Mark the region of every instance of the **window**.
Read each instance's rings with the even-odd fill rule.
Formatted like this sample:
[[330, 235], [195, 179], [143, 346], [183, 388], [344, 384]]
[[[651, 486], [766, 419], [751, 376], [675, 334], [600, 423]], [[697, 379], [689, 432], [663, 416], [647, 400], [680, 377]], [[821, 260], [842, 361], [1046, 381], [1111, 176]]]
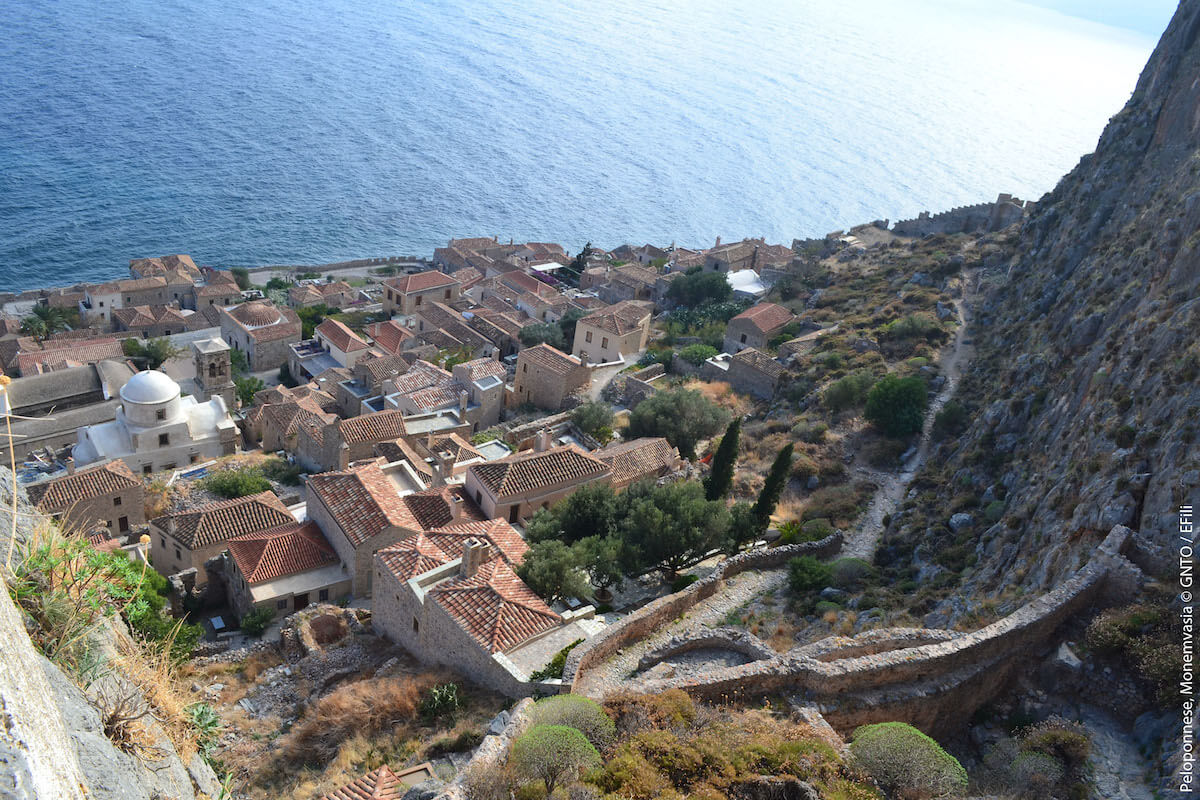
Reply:
[[145, 476], [151, 474], [152, 470], [152, 464], [144, 464], [142, 467], [142, 472]]
[[419, 633], [419, 620], [414, 616], [412, 628], [414, 633]]
[[189, 455], [189, 463], [193, 464], [197, 463], [198, 459], [198, 454], [194, 453]]
[[602, 349], [606, 349], [608, 346], [608, 338], [603, 336], [601, 344], [602, 345]]
[[181, 550], [177, 546], [174, 551], [175, 557], [176, 562], [180, 562], [182, 559]]
[[743, 333], [740, 337], [740, 342], [742, 343], [746, 343], [747, 339], [747, 335]]
[[523, 364], [522, 367], [522, 372], [523, 374], [527, 373], [527, 370], [528, 364]]
[[514, 505], [510, 508], [509, 517], [509, 522], [514, 523], [518, 521], [519, 515], [519, 510], [520, 508], [519, 503]]
[[166, 416], [166, 409], [156, 409], [156, 419], [160, 421], [165, 420]]
[[167, 433], [159, 434], [158, 441], [159, 446], [169, 446], [169, 434]]
[[113, 498], [113, 506], [121, 506], [122, 504], [122, 498], [119, 496]]
[[167, 545], [165, 538], [165, 537], [160, 536], [160, 539], [161, 547], [165, 549]]
[[480, 504], [481, 502], [481, 494], [480, 490], [477, 489], [474, 496], [476, 504]]
[[448, 289], [444, 291], [444, 299], [451, 299], [451, 291], [452, 290]]
[[329, 599], [329, 589], [321, 589], [319, 592], [319, 601], [325, 602]]
[[423, 297], [419, 296], [415, 297], [414, 305], [417, 306], [421, 305]]
[[277, 601], [276, 607], [280, 610], [286, 610], [288, 606], [288, 599], [282, 599]]
[[592, 331], [586, 331], [585, 337], [585, 341], [588, 343], [592, 342], [593, 335]]
[[99, 307], [104, 307], [104, 301], [100, 301], [99, 303]]
[[210, 306], [213, 305], [214, 305], [214, 301], [215, 300], [211, 299], [209, 301]]

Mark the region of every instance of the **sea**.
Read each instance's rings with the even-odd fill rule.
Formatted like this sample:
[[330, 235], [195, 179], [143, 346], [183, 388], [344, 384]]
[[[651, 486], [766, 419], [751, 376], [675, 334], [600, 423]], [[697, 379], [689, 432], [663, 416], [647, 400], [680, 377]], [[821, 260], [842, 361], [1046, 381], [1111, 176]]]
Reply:
[[754, 235], [782, 244], [883, 217], [894, 220], [1010, 194], [1036, 200], [1093, 148], [1105, 123], [1126, 101], [1157, 37], [1007, 0], [552, 0], [256, 0], [8, 0], [0, 5], [0, 291], [121, 278], [131, 258], [182, 252], [211, 265], [320, 264], [361, 257], [429, 254], [451, 237], [487, 235], [520, 241], [557, 241], [574, 253], [587, 242], [609, 249], [624, 242], [701, 247]]

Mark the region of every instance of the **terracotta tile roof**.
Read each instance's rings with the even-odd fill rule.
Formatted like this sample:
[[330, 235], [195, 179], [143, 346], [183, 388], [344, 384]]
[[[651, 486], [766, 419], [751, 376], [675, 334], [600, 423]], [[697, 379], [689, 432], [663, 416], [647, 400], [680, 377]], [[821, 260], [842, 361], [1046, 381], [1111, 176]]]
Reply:
[[236, 325], [242, 328], [257, 341], [268, 342], [294, 336], [298, 339], [302, 328], [299, 318], [293, 310], [285, 308], [278, 308], [269, 302], [255, 301], [238, 305], [224, 311], [225, 315]]
[[459, 522], [445, 527], [430, 529], [424, 535], [452, 559], [460, 558], [469, 539], [475, 538], [490, 544], [509, 564], [520, 564], [530, 547], [517, 531], [506, 521], [497, 519]]
[[118, 459], [108, 463], [80, 470], [76, 472], [27, 487], [28, 497], [40, 510], [51, 513], [63, 510], [78, 502], [114, 493], [142, 485], [123, 460]]
[[[434, 473], [433, 468], [427, 459], [434, 458], [427, 444], [422, 442], [409, 443], [401, 437], [391, 441], [379, 442], [375, 449], [377, 454], [384, 456], [389, 463], [405, 458], [419, 473], [430, 478]], [[454, 464], [477, 459], [484, 459], [483, 454], [474, 448], [456, 433], [434, 437], [433, 446], [434, 450], [449, 453], [453, 458]]]
[[369, 355], [362, 357], [355, 362], [354, 373], [359, 374], [365, 374], [368, 383], [372, 386], [376, 386], [387, 378], [393, 378], [405, 373], [409, 368], [408, 362], [396, 355], [390, 354], [386, 355]]
[[176, 322], [183, 326], [188, 318], [178, 309], [164, 305], [144, 305], [140, 306], [126, 307], [113, 310], [112, 316], [128, 328], [144, 327], [169, 322]]
[[411, 786], [400, 777], [409, 770], [402, 771], [399, 775], [385, 765], [360, 777], [353, 782], [323, 796], [318, 800], [400, 800]]
[[547, 344], [541, 344], [521, 350], [518, 356], [518, 374], [520, 374], [520, 363], [526, 361], [561, 376], [565, 376], [583, 368], [581, 363], [576, 357], [570, 356]]
[[746, 348], [730, 358], [731, 363], [738, 362], [757, 371], [764, 373], [777, 380], [782, 374], [783, 367], [768, 355], [754, 348]]
[[451, 503], [457, 503], [459, 510], [458, 518], [461, 522], [484, 520], [485, 516], [479, 508], [466, 494], [465, 490], [460, 486], [445, 486], [412, 493], [404, 496], [402, 500], [408, 511], [422, 530], [445, 527], [456, 523]]
[[169, 520], [174, 520], [176, 527], [173, 537], [190, 550], [227, 540], [241, 534], [277, 527], [296, 522], [278, 497], [271, 490], [254, 495], [202, 505], [187, 511], [155, 518], [150, 522], [157, 528], [167, 530]]
[[452, 276], [436, 271], [427, 271], [388, 279], [384, 283], [402, 294], [424, 291], [442, 287], [459, 286], [460, 282]]
[[582, 318], [578, 321], [590, 325], [617, 335], [623, 335], [638, 330], [652, 313], [649, 304], [641, 302], [627, 300], [593, 312]]
[[417, 533], [377, 551], [376, 557], [383, 567], [402, 582], [441, 566], [453, 560], [423, 533]]
[[240, 296], [240, 292], [235, 283], [221, 282], [211, 282], [207, 284], [195, 287], [195, 294], [199, 297], [225, 297], [230, 296], [235, 297]]
[[243, 534], [230, 539], [227, 544], [231, 556], [247, 583], [253, 584], [338, 563], [339, 559], [315, 522], [302, 523], [295, 522], [271, 529]]
[[786, 308], [773, 303], [758, 303], [729, 320], [731, 326], [747, 325], [762, 334], [766, 334], [781, 328], [793, 319], [793, 313]]
[[324, 299], [324, 295], [313, 286], [308, 284], [290, 287], [288, 291], [288, 296], [289, 302], [299, 305], [320, 304]]
[[419, 360], [412, 364], [408, 371], [394, 379], [397, 393], [409, 393], [435, 386], [447, 386], [454, 382], [452, 374], [441, 368], [424, 360]]
[[167, 284], [165, 277], [159, 276], [150, 276], [145, 278], [128, 279], [117, 281], [118, 290], [122, 292], [147, 290], [150, 289], [165, 288]]
[[478, 381], [488, 377], [497, 377], [504, 380], [507, 373], [506, 368], [498, 361], [488, 358], [481, 358], [461, 363], [455, 367], [466, 372], [469, 381]]
[[189, 330], [197, 330], [205, 328], [216, 327], [220, 326], [220, 312], [216, 306], [205, 306], [192, 314], [185, 317], [184, 321]]
[[540, 487], [550, 487], [565, 483], [582, 484], [609, 475], [609, 466], [603, 462], [572, 445], [568, 445], [539, 452], [517, 455], [484, 464], [473, 465], [469, 468], [483, 486], [487, 488], [498, 498], [520, 495]]
[[454, 386], [433, 386], [405, 394], [408, 400], [415, 409], [424, 412], [457, 406], [460, 398], [460, 390]]
[[337, 421], [342, 440], [347, 443], [375, 442], [397, 438], [405, 435], [406, 431], [402, 412], [397, 410], [384, 410]]
[[121, 343], [116, 338], [102, 337], [61, 343], [55, 342], [53, 347], [46, 347], [36, 352], [20, 353], [17, 357], [17, 368], [21, 375], [35, 374], [54, 368], [84, 365], [107, 359], [123, 359], [124, 355]]
[[323, 473], [310, 476], [306, 486], [325, 506], [353, 546], [357, 546], [391, 526], [420, 530], [419, 523], [398, 494], [397, 488], [374, 462], [347, 470]]
[[338, 320], [327, 318], [316, 326], [315, 333], [323, 336], [329, 341], [331, 345], [346, 353], [367, 349], [369, 345], [347, 326]]
[[664, 438], [643, 438], [608, 446], [594, 453], [595, 457], [609, 466], [612, 471], [611, 482], [613, 486], [621, 487], [645, 478], [658, 477], [673, 469], [680, 459], [678, 451]]
[[464, 630], [490, 653], [503, 652], [542, 632], [558, 626], [562, 621], [513, 571], [502, 559], [493, 559], [481, 565], [474, 576], [448, 581], [434, 586], [427, 596], [442, 607]]
[[296, 400], [270, 404], [264, 407], [263, 417], [277, 430], [279, 435], [285, 438], [298, 431], [302, 424], [331, 424], [338, 420], [336, 416], [324, 410], [314, 393], [313, 396], [301, 396]]
[[496, 246], [498, 243], [494, 237], [471, 237], [467, 238], [450, 239], [447, 246], [468, 252], [478, 252], [487, 248]]

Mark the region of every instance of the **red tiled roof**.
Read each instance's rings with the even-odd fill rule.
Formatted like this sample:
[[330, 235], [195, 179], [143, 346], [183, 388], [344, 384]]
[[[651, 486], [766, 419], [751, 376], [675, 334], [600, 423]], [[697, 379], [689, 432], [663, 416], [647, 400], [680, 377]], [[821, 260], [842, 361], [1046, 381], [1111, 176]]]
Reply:
[[374, 462], [348, 470], [323, 473], [310, 476], [307, 482], [308, 488], [325, 506], [353, 546], [357, 546], [391, 526], [420, 530], [419, 523], [398, 494], [397, 488]]
[[464, 630], [490, 653], [503, 652], [540, 633], [559, 625], [561, 620], [513, 571], [503, 559], [493, 559], [480, 566], [474, 576], [450, 581], [433, 586], [427, 596], [442, 607]]
[[748, 325], [764, 335], [782, 327], [792, 320], [794, 314], [786, 308], [773, 303], [760, 303], [735, 316], [730, 320], [730, 324], [734, 326], [743, 323]]
[[783, 371], [783, 367], [768, 355], [754, 348], [747, 348], [732, 356], [731, 362], [739, 362], [757, 371], [764, 373], [777, 380]]
[[327, 318], [315, 327], [315, 333], [321, 334], [335, 347], [345, 353], [355, 352], [370, 347], [367, 343], [342, 322], [331, 318]]
[[80, 470], [76, 472], [27, 487], [28, 498], [41, 510], [51, 513], [65, 509], [77, 502], [99, 497], [142, 485], [123, 460], [118, 459], [101, 465]]
[[240, 292], [235, 283], [231, 283], [220, 281], [194, 287], [195, 294], [199, 297], [209, 297], [240, 296]]
[[623, 335], [639, 329], [651, 313], [650, 307], [646, 304], [636, 301], [623, 301], [606, 308], [600, 309], [580, 319], [579, 323], [584, 323], [618, 335]]
[[402, 581], [407, 580], [448, 563], [451, 559], [423, 533], [417, 533], [378, 551], [376, 557], [385, 569]]
[[[354, 781], [323, 796], [318, 800], [400, 800], [411, 787], [410, 781], [422, 779], [430, 770], [427, 764], [422, 768], [413, 768], [397, 772], [385, 765], [358, 778]], [[406, 781], [403, 777], [413, 773], [420, 773]]]
[[[402, 500], [410, 513], [422, 530], [428, 530], [465, 522], [485, 520], [485, 516], [475, 503], [467, 497], [465, 490], [459, 486], [452, 487], [445, 486], [412, 493], [404, 496]], [[459, 510], [457, 522], [450, 503], [457, 503]]]
[[247, 583], [253, 584], [338, 563], [339, 559], [315, 522], [302, 523], [295, 522], [275, 528], [238, 535], [227, 542], [230, 554]]
[[384, 410], [342, 420], [337, 423], [343, 441], [347, 443], [374, 442], [392, 439], [405, 435], [406, 431], [402, 412], [397, 410]]
[[609, 475], [609, 466], [603, 462], [572, 445], [568, 445], [540, 452], [514, 455], [504, 459], [471, 466], [469, 470], [474, 473], [478, 480], [498, 498], [520, 495], [539, 487], [549, 487], [564, 483], [585, 483]]
[[456, 522], [455, 524], [429, 530], [424, 534], [452, 559], [461, 557], [468, 539], [475, 538], [490, 544], [511, 564], [520, 564], [530, 547], [516, 530], [506, 521], [497, 519], [488, 520]]
[[151, 276], [147, 277], [134, 279], [126, 279], [117, 281], [118, 290], [122, 292], [131, 291], [136, 291], [159, 288], [165, 288], [167, 284], [166, 279], [160, 276]]
[[526, 361], [561, 376], [566, 376], [575, 371], [583, 368], [581, 363], [577, 358], [570, 356], [551, 346], [543, 343], [520, 351], [518, 358], [518, 374], [520, 374], [520, 363]]
[[460, 285], [459, 281], [453, 277], [437, 271], [427, 271], [408, 275], [400, 276], [386, 280], [385, 283], [401, 294], [424, 291], [446, 286], [455, 286]]
[[377, 324], [367, 329], [368, 335], [373, 339], [375, 344], [390, 353], [397, 353], [406, 340], [412, 338], [413, 333], [395, 321], [389, 320]]
[[241, 534], [277, 527], [296, 522], [278, 497], [270, 490], [255, 495], [198, 506], [192, 510], [156, 518], [150, 522], [157, 528], [167, 530], [169, 520], [174, 520], [176, 527], [173, 537], [190, 550], [230, 539]]
[[18, 370], [22, 376], [42, 372], [44, 367], [57, 366], [85, 365], [108, 359], [123, 359], [124, 355], [121, 343], [114, 338], [101, 337], [93, 339], [78, 340], [34, 352], [20, 353], [17, 357]]
[[615, 486], [624, 486], [644, 478], [660, 476], [677, 464], [680, 458], [677, 450], [664, 438], [643, 438], [608, 446], [596, 452], [595, 457], [609, 466], [612, 471], [611, 483]]

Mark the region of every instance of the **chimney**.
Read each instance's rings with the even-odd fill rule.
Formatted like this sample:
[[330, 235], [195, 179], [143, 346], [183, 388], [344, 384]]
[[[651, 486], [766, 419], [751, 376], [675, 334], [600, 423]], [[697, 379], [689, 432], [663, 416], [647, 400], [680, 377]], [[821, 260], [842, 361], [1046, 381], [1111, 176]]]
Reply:
[[461, 520], [463, 511], [463, 498], [456, 494], [450, 494], [449, 499], [449, 505], [452, 523]]
[[551, 436], [548, 430], [544, 428], [539, 430], [535, 437], [535, 452], [544, 452], [550, 449]]
[[719, 247], [721, 244], [721, 237], [717, 235], [716, 240], [714, 247]]
[[466, 541], [461, 558], [460, 575], [466, 579], [474, 576], [485, 559], [488, 547], [477, 538], [473, 537]]
[[468, 392], [465, 390], [460, 390], [459, 395], [459, 407], [460, 415], [465, 414], [468, 406], [469, 396]]
[[177, 527], [176, 518], [172, 515], [173, 516], [168, 516], [166, 523], [166, 529], [167, 533], [173, 536], [175, 535]]
[[435, 488], [445, 485], [445, 476], [443, 472], [442, 461], [435, 455], [431, 462], [432, 474], [429, 488]]
[[76, 469], [76, 465], [74, 460], [72, 456], [67, 456], [64, 460], [65, 467], [68, 474], [75, 474]]
[[431, 431], [427, 435], [425, 443], [425, 447], [428, 452], [433, 453], [434, 443], [434, 435]]
[[449, 450], [441, 450], [433, 454], [435, 459], [441, 468], [441, 472], [446, 479], [453, 475], [453, 469], [456, 459], [455, 454]]

